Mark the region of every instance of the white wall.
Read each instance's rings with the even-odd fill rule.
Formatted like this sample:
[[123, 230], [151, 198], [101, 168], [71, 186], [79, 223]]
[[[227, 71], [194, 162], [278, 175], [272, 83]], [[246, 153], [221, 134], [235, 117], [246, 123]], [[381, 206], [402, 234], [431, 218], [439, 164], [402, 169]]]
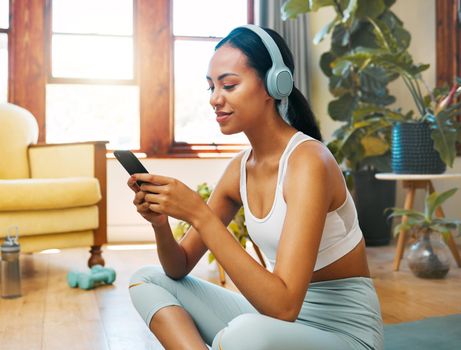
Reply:
[[[133, 198], [133, 193], [126, 185], [129, 176], [115, 159], [108, 159], [108, 236], [109, 242], [128, 241], [151, 241], [153, 238], [153, 232], [150, 226], [137, 212], [132, 202]], [[166, 176], [175, 177], [190, 187], [195, 189], [198, 184], [205, 182], [211, 185], [216, 184], [228, 163], [229, 159], [141, 159], [146, 168], [151, 172]]]
[[[416, 63], [429, 63], [431, 67], [423, 75], [429, 86], [434, 86], [436, 79], [436, 64], [435, 41], [436, 37], [435, 0], [398, 0], [391, 9], [403, 22], [405, 27], [412, 35], [410, 50]], [[320, 121], [321, 130], [326, 141], [330, 141], [333, 131], [341, 124], [332, 120], [327, 113], [327, 106], [332, 97], [328, 90], [328, 81], [319, 68], [318, 62], [322, 53], [328, 50], [330, 43], [329, 39], [316, 46], [311, 43], [310, 49], [311, 55], [309, 70], [311, 78], [311, 101], [313, 109]], [[460, 187], [459, 191], [449, 200], [444, 208], [446, 216], [461, 218], [461, 180], [444, 180], [433, 182], [437, 191], [443, 191], [453, 187]], [[398, 98], [395, 106], [400, 106], [404, 110], [415, 109], [411, 96], [403, 83], [399, 81], [391, 84], [390, 89], [392, 94]], [[310, 14], [310, 32], [312, 36], [319, 31], [328, 20], [332, 18], [334, 11], [328, 7], [316, 13]], [[450, 173], [461, 173], [461, 159], [459, 156], [455, 161], [454, 167], [446, 171]], [[421, 209], [424, 198], [423, 192], [419, 190], [415, 202], [415, 207]], [[399, 184], [397, 195], [397, 206], [403, 206], [403, 190]]]
[[[127, 176], [122, 168], [117, 164], [116, 160], [110, 159], [108, 163], [108, 201], [109, 241], [147, 241], [152, 240], [153, 236], [151, 228], [136, 212], [132, 203], [132, 195], [126, 185]], [[416, 62], [430, 63], [431, 67], [424, 75], [429, 85], [433, 86], [435, 81], [435, 0], [400, 0], [391, 8], [403, 22], [405, 27], [413, 35], [410, 50]], [[163, 175], [176, 177], [194, 189], [199, 183], [204, 182], [215, 184], [228, 163], [228, 159], [150, 159], [142, 161], [149, 170]], [[310, 98], [313, 109], [320, 121], [321, 129], [326, 141], [330, 140], [333, 130], [340, 124], [331, 120], [327, 113], [327, 104], [332, 98], [328, 90], [328, 81], [319, 68], [318, 62], [322, 53], [329, 49], [329, 39], [317, 46], [311, 45], [311, 58], [309, 66], [311, 81], [311, 94]], [[444, 208], [447, 216], [461, 218], [461, 184], [451, 180], [435, 182], [436, 190], [442, 191], [455, 186], [459, 186], [460, 190], [447, 204]], [[329, 9], [324, 9], [310, 16], [310, 33], [313, 37], [326, 22], [331, 18], [333, 11]], [[404, 86], [400, 83], [394, 83], [391, 88], [394, 95], [398, 97], [398, 105], [406, 109], [414, 108], [410, 96]], [[461, 159], [457, 158], [454, 168], [447, 171], [461, 173]], [[403, 191], [399, 187], [397, 205], [403, 207]], [[415, 201], [416, 207], [420, 207], [424, 197], [420, 192]]]

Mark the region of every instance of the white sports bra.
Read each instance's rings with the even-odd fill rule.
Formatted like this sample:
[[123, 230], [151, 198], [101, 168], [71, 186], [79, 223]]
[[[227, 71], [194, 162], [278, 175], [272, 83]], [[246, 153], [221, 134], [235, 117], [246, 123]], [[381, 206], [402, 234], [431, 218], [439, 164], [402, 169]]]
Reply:
[[[257, 218], [251, 212], [248, 204], [246, 182], [246, 164], [252, 148], [245, 150], [241, 161], [240, 182], [240, 193], [244, 209], [246, 225], [251, 238], [265, 254], [270, 263], [269, 269], [273, 270], [275, 264], [278, 245], [287, 209], [287, 205], [283, 197], [283, 185], [289, 157], [295, 148], [300, 144], [314, 139], [298, 131], [289, 141], [279, 161], [277, 184], [273, 203], [270, 212], [263, 218]], [[336, 261], [352, 250], [362, 240], [362, 234], [358, 222], [356, 209], [352, 197], [347, 189], [346, 201], [338, 208], [327, 214], [314, 271], [318, 270]]]

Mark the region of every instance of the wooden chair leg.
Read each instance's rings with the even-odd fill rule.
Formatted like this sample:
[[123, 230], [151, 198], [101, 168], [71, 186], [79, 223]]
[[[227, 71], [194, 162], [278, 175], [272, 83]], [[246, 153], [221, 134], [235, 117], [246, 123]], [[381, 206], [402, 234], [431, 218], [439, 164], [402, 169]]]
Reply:
[[91, 255], [88, 261], [88, 267], [90, 267], [90, 268], [95, 265], [100, 265], [104, 266], [105, 264], [105, 262], [102, 256], [102, 250], [100, 245], [92, 245], [90, 251]]
[[448, 242], [447, 242], [451, 252], [456, 262], [458, 267], [461, 267], [461, 258], [457, 248], [456, 242], [454, 240], [453, 236], [450, 234], [448, 237]]
[[[393, 266], [394, 272], [399, 270], [401, 260], [403, 256], [406, 240], [406, 230], [401, 230], [399, 234], [397, 245], [396, 256], [395, 254]], [[404, 209], [410, 209], [413, 207], [414, 199], [416, 188], [414, 182], [410, 181], [405, 184], [407, 188], [407, 193], [405, 198]], [[402, 223], [405, 223], [408, 219], [405, 215], [402, 218]]]

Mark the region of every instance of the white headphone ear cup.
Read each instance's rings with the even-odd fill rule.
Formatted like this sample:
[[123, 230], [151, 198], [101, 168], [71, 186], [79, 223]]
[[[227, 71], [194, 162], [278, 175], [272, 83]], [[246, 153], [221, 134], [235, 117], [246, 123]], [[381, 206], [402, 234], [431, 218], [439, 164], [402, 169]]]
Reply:
[[293, 87], [293, 78], [291, 73], [289, 69], [285, 67], [279, 68], [273, 66], [268, 72], [266, 76], [266, 87], [270, 95], [275, 99], [279, 100], [290, 95]]

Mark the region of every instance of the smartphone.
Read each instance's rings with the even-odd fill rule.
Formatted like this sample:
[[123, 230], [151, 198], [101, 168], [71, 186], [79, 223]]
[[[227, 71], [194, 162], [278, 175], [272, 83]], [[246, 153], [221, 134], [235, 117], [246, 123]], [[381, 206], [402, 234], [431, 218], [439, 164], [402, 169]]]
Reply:
[[[148, 173], [147, 169], [146, 169], [135, 155], [131, 151], [127, 150], [115, 150], [114, 155], [116, 158], [128, 172], [131, 175], [138, 173]], [[145, 182], [141, 181], [136, 181], [139, 186]]]

